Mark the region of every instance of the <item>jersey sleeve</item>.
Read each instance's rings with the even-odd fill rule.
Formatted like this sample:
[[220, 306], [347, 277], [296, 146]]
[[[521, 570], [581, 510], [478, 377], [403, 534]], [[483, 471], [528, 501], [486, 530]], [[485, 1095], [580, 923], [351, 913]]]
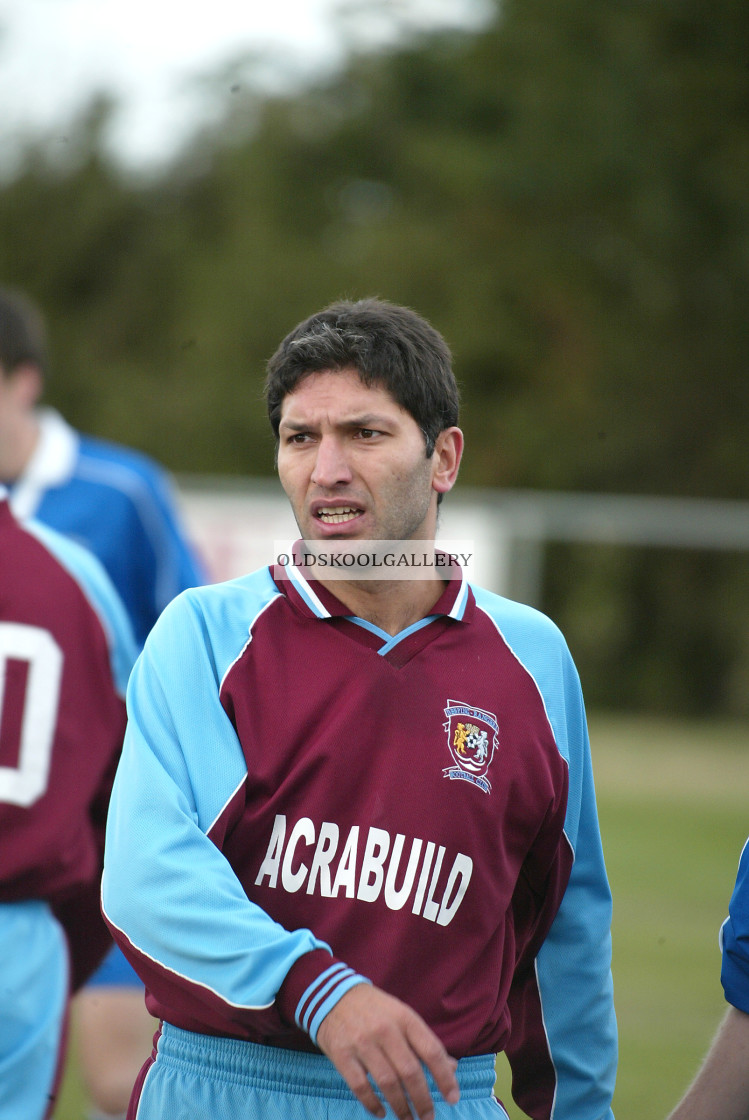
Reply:
[[611, 936], [612, 902], [602, 852], [587, 731], [579, 689], [570, 681], [566, 708], [570, 771], [570, 792], [565, 831], [575, 853], [570, 878], [558, 912], [535, 962], [548, 1040], [557, 1075], [555, 1120], [606, 1120], [612, 1116], [611, 1107], [617, 1064], [617, 1031], [614, 1012], [611, 967]]
[[[558, 747], [569, 767], [569, 787], [563, 839], [572, 851], [572, 867], [556, 914], [535, 953], [533, 964], [525, 974], [518, 970], [518, 984], [511, 996], [513, 1029], [507, 1052], [513, 1072], [513, 1096], [531, 1116], [553, 1116], [554, 1120], [612, 1120], [611, 1108], [617, 1065], [617, 1038], [611, 970], [611, 935], [612, 901], [603, 857], [584, 704], [578, 675], [564, 640], [555, 625], [543, 616], [516, 606], [503, 621], [504, 635], [537, 682]], [[551, 1059], [551, 1088], [539, 1085], [539, 1073]]]
[[174, 1008], [198, 1029], [237, 1030], [256, 1013], [276, 1003], [285, 1020], [305, 1028], [314, 1041], [323, 1014], [361, 977], [332, 956], [331, 949], [308, 929], [286, 930], [248, 898], [235, 872], [215, 841], [217, 829], [225, 828], [234, 802], [241, 802], [248, 771], [234, 727], [219, 702], [221, 677], [231, 656], [212, 643], [196, 597], [188, 591], [169, 605], [152, 632], [135, 667], [128, 688], [128, 730], [110, 804], [102, 894], [103, 911], [117, 942], [161, 1005]]
[[181, 522], [174, 484], [170, 476], [155, 464], [151, 464], [151, 469], [145, 480], [149, 483], [149, 502], [145, 503], [141, 515], [153, 545], [156, 569], [154, 582], [154, 619], [168, 603], [183, 590], [202, 585], [206, 579], [206, 573], [187, 538]]
[[[126, 610], [104, 568], [89, 550], [37, 523], [28, 526], [75, 578], [98, 617], [107, 640], [112, 684], [117, 695], [124, 699], [128, 679], [137, 655], [135, 640]], [[111, 938], [102, 918], [100, 903], [100, 884], [98, 875], [78, 891], [55, 904], [55, 913], [66, 932], [71, 964], [71, 990], [75, 992], [85, 983], [101, 962], [111, 946]], [[89, 808], [91, 825], [99, 853], [99, 860], [103, 860], [106, 818], [118, 756], [113, 754], [110, 765], [104, 773]]]
[[39, 517], [67, 532], [77, 532], [104, 563], [127, 608], [140, 648], [164, 607], [182, 591], [206, 583], [206, 573], [190, 541], [181, 516], [177, 492], [171, 475], [157, 462], [135, 450], [79, 434], [79, 454], [74, 477], [70, 484], [46, 493]]
[[742, 852], [735, 884], [729, 904], [729, 915], [722, 927], [720, 940], [722, 952], [721, 980], [724, 990], [726, 1000], [743, 1012], [749, 1013], [749, 841]]

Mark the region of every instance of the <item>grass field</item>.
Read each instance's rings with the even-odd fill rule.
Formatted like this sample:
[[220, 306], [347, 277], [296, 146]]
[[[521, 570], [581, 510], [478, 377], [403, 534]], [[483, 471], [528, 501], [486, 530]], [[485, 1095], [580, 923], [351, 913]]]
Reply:
[[[602, 833], [614, 900], [614, 981], [620, 1036], [620, 1062], [615, 1101], [617, 1120], [663, 1120], [690, 1081], [725, 1010], [719, 979], [718, 929], [725, 915], [742, 845], [749, 831], [749, 726], [592, 715], [590, 727]], [[83, 1120], [84, 1112], [74, 1053], [55, 1120]], [[524, 1114], [512, 1105], [507, 1066], [501, 1057], [498, 1061], [498, 1090], [513, 1120], [523, 1120]]]

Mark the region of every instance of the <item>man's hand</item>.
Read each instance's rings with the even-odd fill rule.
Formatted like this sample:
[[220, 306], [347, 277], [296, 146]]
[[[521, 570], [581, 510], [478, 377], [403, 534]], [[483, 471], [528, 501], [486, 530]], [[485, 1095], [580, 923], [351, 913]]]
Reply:
[[434, 1105], [422, 1067], [422, 1062], [431, 1073], [444, 1099], [453, 1105], [459, 1098], [459, 1089], [455, 1076], [456, 1060], [450, 1057], [440, 1041], [419, 1015], [398, 999], [369, 984], [359, 984], [347, 992], [324, 1019], [317, 1033], [317, 1044], [333, 1063], [361, 1103], [376, 1117], [385, 1117], [385, 1110], [367, 1078], [368, 1073], [400, 1120], [434, 1120]]

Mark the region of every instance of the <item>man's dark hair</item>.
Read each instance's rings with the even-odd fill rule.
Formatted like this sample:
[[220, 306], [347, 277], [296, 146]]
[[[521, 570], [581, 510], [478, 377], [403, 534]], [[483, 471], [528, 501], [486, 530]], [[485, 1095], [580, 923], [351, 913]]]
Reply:
[[458, 424], [459, 394], [452, 368], [451, 354], [445, 340], [428, 322], [408, 308], [370, 298], [355, 302], [345, 301], [335, 303], [303, 321], [289, 333], [268, 362], [265, 393], [271, 425], [277, 440], [283, 399], [309, 374], [329, 370], [337, 371], [353, 367], [366, 385], [378, 385], [386, 389], [400, 406], [412, 416], [424, 434], [427, 458], [433, 455], [437, 435], [446, 428]]
[[1, 371], [8, 375], [21, 365], [28, 363], [38, 366], [46, 374], [47, 350], [45, 325], [40, 311], [28, 298], [18, 292], [0, 288], [0, 361]]

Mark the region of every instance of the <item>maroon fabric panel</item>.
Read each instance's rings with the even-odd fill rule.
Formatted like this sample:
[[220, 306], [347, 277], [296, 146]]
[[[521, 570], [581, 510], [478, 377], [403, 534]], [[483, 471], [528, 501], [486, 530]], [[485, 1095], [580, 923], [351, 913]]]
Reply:
[[513, 1070], [513, 1097], [520, 1107], [534, 1120], [547, 1120], [551, 1116], [556, 1089], [556, 1074], [549, 1049], [535, 967], [535, 960], [561, 903], [571, 872], [573, 860], [571, 848], [565, 843], [560, 850], [560, 858], [554, 859], [552, 853], [547, 854], [547, 874], [543, 876], [543, 866], [537, 866], [535, 880], [524, 876], [518, 885], [513, 903], [516, 928], [526, 930], [526, 943], [518, 948], [518, 962], [508, 1000], [511, 1017], [511, 1035], [505, 1048]]

